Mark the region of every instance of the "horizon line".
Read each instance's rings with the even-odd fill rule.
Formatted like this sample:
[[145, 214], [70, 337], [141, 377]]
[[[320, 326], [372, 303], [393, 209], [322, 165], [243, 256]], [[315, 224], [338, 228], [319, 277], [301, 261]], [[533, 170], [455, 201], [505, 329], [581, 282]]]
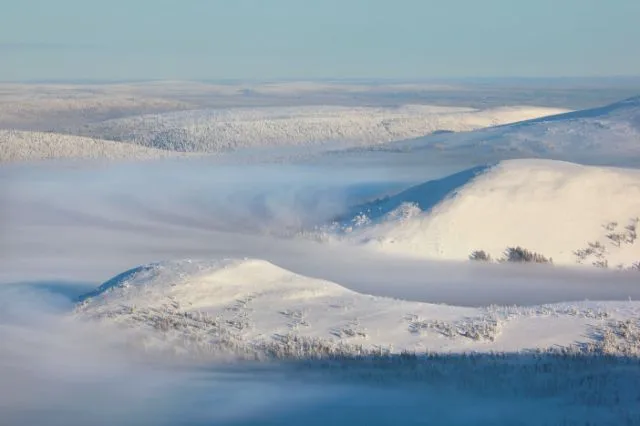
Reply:
[[586, 76], [582, 75], [536, 76], [485, 76], [403, 78], [381, 77], [338, 77], [304, 78], [287, 77], [277, 78], [247, 78], [243, 79], [235, 78], [197, 78], [193, 79], [169, 78], [116, 78], [112, 79], [104, 78], [95, 79], [91, 78], [13, 79], [5, 80], [0, 79], [0, 84], [111, 84], [134, 83], [195, 83], [218, 84], [255, 84], [300, 83], [372, 84], [381, 83], [387, 84], [418, 83], [477, 82], [502, 82], [525, 81], [537, 82], [548, 81], [602, 81], [611, 80], [615, 81], [628, 80], [640, 82], [640, 75], [620, 75]]

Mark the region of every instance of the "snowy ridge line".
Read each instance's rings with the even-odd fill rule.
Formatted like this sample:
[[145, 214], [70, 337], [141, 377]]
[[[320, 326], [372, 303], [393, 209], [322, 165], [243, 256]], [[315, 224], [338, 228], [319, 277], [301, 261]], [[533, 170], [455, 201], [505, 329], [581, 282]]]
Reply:
[[633, 164], [640, 167], [640, 95], [602, 107], [541, 117], [514, 123], [508, 123], [463, 134], [431, 135], [379, 146], [353, 148], [394, 152], [431, 151], [464, 157], [470, 155], [494, 159], [534, 157], [583, 162], [595, 164]]
[[[221, 259], [210, 261], [185, 261], [163, 262], [134, 269], [107, 281], [99, 290], [82, 299], [75, 309], [74, 317], [135, 331], [134, 344], [149, 351], [197, 358], [226, 357], [233, 359], [301, 359], [361, 356], [390, 356], [399, 354], [489, 352], [547, 351], [555, 345], [573, 353], [640, 354], [640, 302], [593, 302], [569, 303], [531, 307], [507, 307], [467, 308], [406, 301], [355, 293], [336, 284], [295, 274], [264, 261]], [[528, 330], [524, 341], [519, 330]], [[529, 332], [532, 325], [536, 327], [536, 333]]]
[[413, 138], [440, 131], [466, 131], [564, 112], [560, 109], [539, 107], [506, 107], [483, 110], [455, 107], [443, 107], [420, 105], [406, 105], [396, 108], [320, 106], [242, 108], [219, 110], [199, 110], [145, 115], [105, 121], [69, 132], [119, 141], [126, 141], [145, 146], [177, 151], [218, 152], [250, 147], [327, 144], [338, 143], [346, 146], [379, 144]]

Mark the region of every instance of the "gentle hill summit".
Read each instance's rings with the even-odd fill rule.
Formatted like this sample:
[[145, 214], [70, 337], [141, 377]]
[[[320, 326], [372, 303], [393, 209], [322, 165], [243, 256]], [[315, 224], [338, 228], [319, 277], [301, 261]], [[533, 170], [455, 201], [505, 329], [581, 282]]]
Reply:
[[475, 250], [484, 250], [494, 259], [500, 259], [507, 248], [520, 246], [552, 258], [555, 264], [581, 264], [628, 268], [640, 260], [640, 242], [635, 240], [640, 213], [640, 171], [628, 169], [595, 167], [550, 160], [507, 160], [489, 168], [474, 168], [443, 179], [422, 184], [391, 197], [361, 206], [355, 209], [348, 238], [381, 250], [421, 257], [464, 260]]

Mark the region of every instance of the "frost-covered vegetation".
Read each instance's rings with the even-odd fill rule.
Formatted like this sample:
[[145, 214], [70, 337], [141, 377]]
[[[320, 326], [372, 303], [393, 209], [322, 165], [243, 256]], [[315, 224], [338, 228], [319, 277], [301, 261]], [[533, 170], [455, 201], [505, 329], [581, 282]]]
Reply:
[[[335, 284], [296, 275], [263, 261], [228, 260], [166, 262], [133, 269], [117, 276], [83, 298], [76, 308], [75, 317], [139, 332], [133, 337], [133, 344], [152, 353], [167, 353], [199, 358], [262, 359], [294, 359], [359, 356], [382, 353], [395, 354], [418, 354], [426, 352], [474, 351], [489, 352], [507, 347], [517, 351], [552, 348], [551, 340], [561, 347], [608, 354], [639, 355], [638, 337], [640, 330], [636, 325], [637, 306], [630, 302], [618, 313], [618, 306], [594, 303], [570, 303], [534, 306], [489, 306], [485, 308], [468, 308], [404, 301], [355, 293]], [[515, 336], [535, 323], [539, 324], [539, 336], [528, 332], [514, 340]], [[560, 340], [553, 336], [561, 330], [569, 330], [560, 333]]]
[[529, 107], [517, 107], [482, 110], [422, 105], [407, 105], [398, 107], [355, 107], [319, 106], [277, 107], [198, 110], [139, 116], [101, 122], [82, 129], [83, 134], [119, 141], [125, 141], [156, 148], [184, 152], [218, 152], [250, 147], [263, 147], [336, 143], [344, 146], [377, 144], [417, 137], [442, 130], [465, 131], [552, 114], [558, 110]]
[[[226, 309], [235, 313], [232, 317], [213, 316], [205, 312], [180, 309], [180, 303], [174, 302], [157, 307], [141, 308], [123, 305], [115, 309], [92, 314], [91, 300], [87, 299], [77, 307], [77, 313], [82, 317], [136, 331], [131, 342], [132, 347], [149, 352], [151, 356], [161, 354], [198, 359], [221, 360], [341, 360], [347, 361], [364, 357], [368, 359], [411, 360], [429, 359], [437, 352], [432, 350], [400, 349], [377, 339], [367, 343], [352, 343], [349, 338], [356, 337], [368, 338], [367, 330], [357, 320], [335, 327], [327, 337], [312, 337], [300, 328], [312, 329], [313, 325], [306, 321], [301, 311], [281, 311], [282, 315], [294, 319], [288, 331], [274, 334], [269, 338], [248, 339], [247, 332], [255, 326], [252, 314], [244, 308], [248, 299], [241, 299], [236, 310], [232, 306]], [[502, 328], [521, 318], [576, 318], [595, 320], [589, 331], [592, 339], [579, 343], [568, 343], [562, 346], [523, 348], [523, 354], [533, 352], [553, 356], [626, 356], [640, 359], [640, 320], [636, 317], [623, 320], [613, 319], [606, 310], [571, 306], [563, 307], [546, 305], [538, 307], [490, 306], [479, 316], [466, 318], [456, 321], [425, 319], [413, 314], [405, 317], [408, 332], [417, 335], [433, 331], [447, 339], [467, 339], [478, 342], [494, 342], [500, 335]], [[497, 358], [505, 356], [495, 353]]]
[[[514, 247], [509, 247], [506, 249], [502, 258], [498, 259], [499, 262], [524, 263], [553, 263], [552, 259], [540, 254], [519, 246]], [[483, 250], [474, 250], [469, 257], [469, 259], [474, 261], [491, 262], [492, 260], [491, 256]]]
[[116, 160], [139, 160], [175, 157], [180, 154], [128, 143], [116, 143], [112, 141], [54, 133], [8, 130], [0, 130], [0, 162], [14, 162], [53, 159], [93, 159]]
[[410, 322], [409, 328], [411, 332], [419, 334], [431, 330], [435, 331], [448, 338], [454, 338], [458, 336], [476, 341], [494, 341], [500, 332], [503, 322], [495, 316], [491, 315], [478, 318], [471, 318], [458, 321], [453, 323], [439, 320], [426, 320], [416, 316], [410, 316], [406, 318]]
[[[403, 349], [399, 351], [391, 345], [352, 343], [346, 338], [356, 336], [367, 337], [366, 331], [362, 329], [357, 321], [337, 329], [332, 334], [338, 339], [314, 337], [301, 334], [296, 326], [288, 332], [274, 335], [269, 339], [247, 340], [242, 333], [252, 326], [249, 318], [245, 315], [233, 320], [210, 316], [205, 313], [173, 310], [169, 307], [140, 309], [123, 306], [120, 311], [113, 311], [98, 317], [94, 316], [92, 320], [118, 319], [119, 326], [126, 326], [128, 330], [137, 330], [130, 344], [134, 349], [147, 351], [152, 357], [161, 354], [197, 359], [220, 360], [315, 360], [319, 359], [347, 361], [360, 358], [419, 359], [432, 356], [438, 352]], [[559, 317], [566, 316], [598, 320], [600, 325], [593, 326], [590, 332], [594, 339], [587, 342], [559, 347], [533, 348], [534, 352], [542, 354], [570, 356], [628, 356], [640, 359], [640, 323], [637, 318], [622, 321], [609, 319], [609, 314], [598, 310], [570, 308], [564, 311], [551, 306], [532, 309], [531, 315]], [[493, 306], [489, 308], [484, 316], [456, 321], [426, 320], [412, 314], [406, 317], [409, 332], [419, 334], [430, 331], [434, 331], [449, 339], [462, 338], [474, 341], [495, 341], [503, 328], [509, 321], [522, 317], [525, 308]], [[140, 333], [147, 326], [153, 333]], [[531, 351], [523, 349], [523, 355]]]
[[[582, 264], [589, 261], [594, 266], [602, 268], [609, 268], [609, 260], [607, 256], [610, 252], [617, 249], [619, 250], [626, 246], [634, 246], [637, 239], [637, 227], [639, 220], [636, 216], [627, 221], [627, 225], [621, 226], [617, 221], [611, 221], [601, 225], [605, 233], [604, 238], [600, 240], [589, 242], [587, 247], [574, 251], [577, 263]], [[617, 269], [625, 269], [625, 263], [618, 263]], [[633, 270], [633, 263], [627, 267]]]
[[553, 263], [553, 260], [539, 253], [534, 252], [519, 246], [514, 247], [508, 247], [505, 251], [502, 261], [508, 262], [519, 263]]
[[[115, 96], [112, 106], [107, 99], [102, 105], [91, 96], [86, 99], [79, 98], [77, 105], [67, 98], [45, 105], [25, 105], [26, 109], [42, 107], [45, 114], [52, 114], [54, 118], [50, 127], [34, 126], [27, 131], [18, 132], [9, 124], [0, 136], [0, 161], [18, 161], [57, 158], [89, 158], [122, 159], [157, 158], [173, 152], [201, 152], [214, 153], [235, 150], [239, 148], [329, 144], [340, 147], [377, 144], [420, 136], [439, 130], [468, 130], [550, 114], [561, 110], [529, 107], [500, 108], [491, 110], [478, 110], [470, 108], [411, 105], [396, 107], [363, 107], [317, 106], [208, 109], [183, 111], [189, 104], [143, 97], [139, 102]], [[76, 110], [91, 116], [83, 118], [90, 122], [79, 126], [65, 126], [55, 121], [56, 114], [62, 116]], [[14, 111], [4, 118], [0, 96], [0, 129], [4, 119], [16, 122], [16, 128], [23, 129], [30, 118], [26, 112]], [[146, 108], [152, 111], [174, 107], [176, 111], [149, 115], [135, 115], [135, 108]], [[117, 111], [118, 101], [123, 103], [123, 110]], [[99, 120], [114, 114], [116, 119]], [[134, 108], [127, 117], [126, 108]]]
[[489, 262], [492, 260], [491, 255], [490, 255], [483, 250], [475, 250], [469, 255], [470, 260], [478, 261]]

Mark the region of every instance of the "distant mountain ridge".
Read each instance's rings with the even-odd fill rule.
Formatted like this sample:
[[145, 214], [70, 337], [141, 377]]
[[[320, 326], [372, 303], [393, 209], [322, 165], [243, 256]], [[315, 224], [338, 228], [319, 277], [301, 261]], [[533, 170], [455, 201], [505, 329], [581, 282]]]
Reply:
[[376, 145], [434, 133], [452, 131], [467, 131], [567, 111], [556, 108], [534, 107], [507, 107], [479, 110], [470, 108], [421, 105], [405, 105], [397, 107], [344, 107], [325, 105], [321, 106], [241, 108], [218, 110], [197, 110], [137, 116], [101, 122], [78, 130], [83, 135], [133, 143], [145, 146], [168, 150], [188, 152], [222, 152], [245, 148], [261, 147], [339, 144], [345, 147]]
[[493, 161], [516, 158], [544, 158], [592, 164], [640, 167], [640, 95], [601, 107], [547, 116], [524, 121], [487, 128], [465, 133], [427, 136], [388, 144], [380, 147], [371, 147], [370, 150], [397, 152], [430, 151], [462, 158], [481, 158], [485, 161]]

